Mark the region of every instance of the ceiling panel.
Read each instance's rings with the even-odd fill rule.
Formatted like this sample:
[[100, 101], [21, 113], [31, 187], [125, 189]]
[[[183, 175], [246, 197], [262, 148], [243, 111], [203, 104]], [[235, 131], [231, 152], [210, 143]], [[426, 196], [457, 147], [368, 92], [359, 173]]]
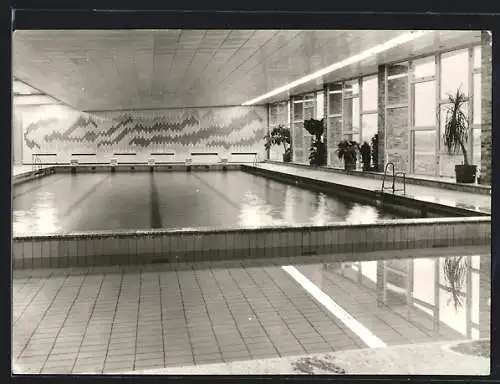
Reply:
[[[175, 30], [16, 31], [13, 37], [13, 74], [25, 83], [81, 110], [104, 110], [223, 105], [237, 105], [389, 40], [408, 31], [312, 30]], [[322, 81], [336, 81], [340, 79], [376, 72], [377, 65], [431, 52], [479, 42], [480, 31], [435, 31], [423, 37], [365, 60], [361, 63], [337, 70], [321, 78], [302, 85], [290, 92], [308, 92], [321, 87]], [[268, 100], [286, 99], [285, 93]]]

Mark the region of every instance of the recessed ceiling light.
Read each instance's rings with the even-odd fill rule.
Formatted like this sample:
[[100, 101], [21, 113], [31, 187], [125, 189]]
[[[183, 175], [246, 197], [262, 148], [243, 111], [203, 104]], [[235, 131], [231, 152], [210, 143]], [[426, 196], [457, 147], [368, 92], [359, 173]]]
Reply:
[[241, 104], [245, 106], [251, 105], [279, 94], [332, 72], [337, 70], [362, 61], [372, 56], [376, 55], [403, 44], [421, 37], [431, 32], [432, 31], [411, 31], [366, 50], [358, 54], [331, 65], [278, 88], [258, 97]]

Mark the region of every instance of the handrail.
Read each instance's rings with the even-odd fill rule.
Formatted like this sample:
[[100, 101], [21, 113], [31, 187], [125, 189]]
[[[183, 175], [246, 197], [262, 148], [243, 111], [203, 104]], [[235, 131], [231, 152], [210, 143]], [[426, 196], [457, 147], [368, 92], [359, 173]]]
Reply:
[[32, 157], [32, 171], [34, 171], [42, 169], [42, 165], [41, 160], [38, 156], [37, 154], [33, 154]]
[[[388, 162], [385, 167], [382, 185], [382, 192], [386, 189], [392, 189], [392, 191], [393, 195], [396, 191], [403, 191], [403, 194], [406, 194], [406, 176], [405, 172], [395, 172], [395, 166], [393, 162]], [[392, 186], [390, 187], [385, 187], [385, 184], [387, 173], [389, 166], [392, 166]], [[395, 180], [396, 176], [402, 176], [403, 178], [403, 188], [401, 189], [396, 189], [395, 186]]]
[[258, 153], [255, 153], [254, 157], [253, 166], [255, 167], [257, 163], [258, 157]]

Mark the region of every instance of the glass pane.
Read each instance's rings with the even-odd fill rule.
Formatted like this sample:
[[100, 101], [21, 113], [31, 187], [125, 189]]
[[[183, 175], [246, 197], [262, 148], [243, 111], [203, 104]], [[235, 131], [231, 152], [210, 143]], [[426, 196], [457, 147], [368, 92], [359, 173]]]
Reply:
[[378, 109], [378, 80], [377, 76], [367, 77], [363, 78], [362, 83], [362, 101], [363, 111], [369, 111]]
[[366, 114], [362, 116], [362, 140], [367, 142], [371, 145], [371, 139], [378, 131], [378, 114], [373, 113], [375, 114]]
[[359, 81], [358, 79], [354, 79], [354, 80], [345, 81], [344, 84], [344, 94], [347, 96], [351, 96], [359, 94]]
[[430, 57], [429, 57], [417, 60], [414, 61], [414, 78], [420, 78], [430, 76], [434, 76], [435, 74], [436, 69], [435, 60], [434, 56]]
[[481, 83], [481, 75], [482, 74], [478, 73], [473, 75], [473, 124], [480, 124], [482, 116], [481, 115], [482, 90]]
[[469, 66], [468, 59], [468, 50], [461, 50], [441, 55], [441, 99], [443, 100], [448, 99], [448, 94], [455, 94], [459, 87], [467, 96], [468, 94], [468, 70]]
[[473, 66], [476, 70], [476, 68], [481, 68], [481, 59], [482, 61], [481, 54], [481, 46], [475, 46], [473, 52]]
[[[331, 91], [333, 90], [329, 91], [329, 115], [337, 114], [341, 114], [342, 112], [342, 95], [341, 91]], [[336, 92], [337, 93], [332, 93], [332, 92]]]
[[413, 274], [414, 279], [413, 286], [414, 287], [413, 296], [418, 299], [431, 305], [434, 305], [435, 301], [435, 278], [436, 280], [435, 271], [435, 264], [433, 259], [424, 259], [416, 259], [413, 261], [414, 265]]
[[344, 127], [345, 131], [349, 131], [353, 130], [355, 131], [359, 131], [359, 126], [360, 122], [359, 119], [360, 115], [359, 108], [359, 97], [354, 97], [356, 98], [344, 99], [344, 110], [343, 108], [344, 122], [345, 122]]
[[414, 114], [414, 123], [416, 127], [436, 126], [437, 121], [436, 108], [436, 81], [427, 81], [429, 82], [416, 83], [414, 86], [415, 99]]
[[472, 271], [471, 276], [471, 312], [471, 321], [476, 324], [479, 324], [479, 300], [480, 290], [479, 273]]
[[317, 92], [316, 97], [316, 118], [320, 120], [321, 119], [324, 117], [324, 94], [321, 90], [321, 92]]
[[435, 151], [436, 141], [436, 131], [413, 131], [414, 174], [434, 175], [436, 170], [436, 155]]
[[353, 131], [358, 131], [359, 133], [360, 121], [359, 96], [355, 98], [351, 99], [352, 103], [352, 127]]
[[301, 103], [294, 103], [293, 106], [293, 113], [294, 121], [302, 121], [303, 119], [303, 104]]
[[463, 335], [467, 335], [466, 318], [466, 309], [464, 305], [457, 305], [456, 309], [454, 305], [452, 293], [444, 289], [439, 289], [439, 320], [444, 324], [450, 327]]
[[276, 105], [270, 105], [269, 109], [270, 111], [270, 115], [269, 119], [270, 119], [269, 123], [271, 127], [275, 126], [277, 123], [277, 110], [275, 106]]
[[400, 104], [407, 103], [408, 97], [408, 79], [407, 75], [408, 71], [408, 63], [394, 65], [388, 66], [388, 101], [389, 105]]
[[304, 120], [306, 120], [310, 119], [314, 117], [314, 106], [309, 103], [305, 104], [304, 105]]
[[476, 165], [480, 170], [481, 160], [481, 129], [473, 129], [473, 148], [472, 165]]

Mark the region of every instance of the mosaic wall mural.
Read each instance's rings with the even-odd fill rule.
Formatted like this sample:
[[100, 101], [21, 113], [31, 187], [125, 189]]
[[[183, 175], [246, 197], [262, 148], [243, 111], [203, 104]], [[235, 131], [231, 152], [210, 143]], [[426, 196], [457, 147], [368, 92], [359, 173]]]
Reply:
[[234, 152], [256, 152], [265, 157], [264, 143], [263, 138], [267, 129], [267, 108], [263, 106], [257, 107], [228, 107], [119, 112], [82, 113], [60, 105], [20, 107], [16, 112], [21, 116], [23, 130], [23, 161], [30, 164], [33, 153], [56, 153], [59, 162], [75, 153], [96, 153], [97, 156], [123, 152], [137, 153], [138, 157], [147, 158], [151, 153], [174, 152], [177, 161], [182, 161], [191, 152], [217, 152], [221, 156]]

